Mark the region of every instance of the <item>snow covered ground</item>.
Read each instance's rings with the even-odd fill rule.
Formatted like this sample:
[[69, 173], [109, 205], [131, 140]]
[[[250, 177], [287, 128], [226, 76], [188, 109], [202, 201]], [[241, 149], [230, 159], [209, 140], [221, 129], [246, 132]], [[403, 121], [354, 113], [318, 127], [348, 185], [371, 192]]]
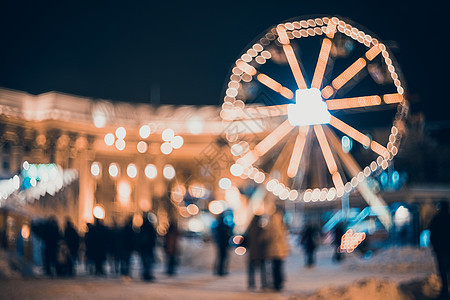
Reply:
[[[216, 277], [212, 273], [215, 252], [212, 244], [199, 242], [182, 243], [183, 254], [177, 276], [173, 277], [165, 277], [163, 262], [158, 263], [155, 271], [156, 281], [151, 283], [142, 282], [139, 278], [139, 261], [135, 258], [132, 278], [126, 279], [110, 275], [105, 278], [98, 278], [87, 274], [80, 265], [79, 276], [73, 279], [50, 279], [38, 274], [35, 278], [22, 278], [13, 270], [9, 270], [2, 260], [5, 256], [0, 256], [0, 299], [180, 299], [184, 300], [193, 299], [287, 299], [292, 300], [317, 299], [430, 299], [437, 294], [439, 283], [437, 278], [432, 254], [429, 249], [421, 249], [413, 247], [391, 248], [376, 252], [370, 259], [365, 259], [356, 253], [348, 254], [340, 265], [331, 262], [332, 250], [329, 246], [323, 246], [317, 254], [317, 265], [312, 268], [304, 268], [304, 254], [298, 249], [294, 249], [285, 263], [286, 283], [282, 292], [264, 291], [259, 290], [247, 291], [246, 257], [231, 254], [230, 273], [227, 277]], [[259, 278], [257, 273], [256, 281], [258, 286]]]

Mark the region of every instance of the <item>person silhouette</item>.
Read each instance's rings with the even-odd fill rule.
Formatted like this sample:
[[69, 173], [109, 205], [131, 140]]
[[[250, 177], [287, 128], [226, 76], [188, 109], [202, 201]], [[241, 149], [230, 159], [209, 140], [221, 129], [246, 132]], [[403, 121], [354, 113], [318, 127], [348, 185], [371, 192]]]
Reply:
[[68, 269], [67, 271], [69, 276], [75, 275], [75, 266], [76, 262], [78, 259], [78, 255], [80, 240], [78, 233], [70, 219], [71, 218], [67, 218], [66, 221], [66, 225], [64, 233], [64, 240], [70, 252], [70, 260], [68, 265]]
[[224, 212], [218, 215], [217, 220], [214, 225], [212, 229], [213, 229], [213, 235], [216, 243], [217, 249], [217, 259], [216, 257], [214, 272], [216, 275], [223, 276], [227, 274], [227, 265], [229, 244], [229, 240], [232, 235], [233, 226], [232, 226], [226, 222], [225, 217], [226, 217]]
[[308, 267], [312, 267], [315, 263], [315, 258], [314, 254], [317, 247], [317, 242], [319, 239], [319, 232], [316, 227], [311, 223], [313, 222], [307, 222], [304, 228], [301, 233], [301, 240], [300, 242], [303, 248], [306, 255], [305, 260], [305, 266]]
[[449, 203], [446, 201], [440, 201], [437, 206], [438, 211], [432, 219], [429, 226], [430, 234], [430, 241], [432, 245], [441, 281], [441, 291], [437, 298], [447, 299], [449, 295], [448, 286], [448, 274], [450, 271], [450, 222]]
[[283, 220], [282, 212], [280, 208], [276, 208], [270, 217], [268, 226], [269, 241], [267, 249], [267, 257], [271, 260], [272, 264], [272, 271], [273, 287], [276, 291], [280, 291], [283, 287], [284, 281], [285, 281], [283, 269], [283, 265], [284, 261], [289, 254], [289, 247], [287, 239], [287, 230]]
[[156, 243], [157, 234], [155, 229], [153, 225], [148, 218], [145, 213], [143, 216], [143, 223], [140, 228], [140, 231], [138, 237], [138, 248], [141, 259], [142, 265], [142, 276], [143, 280], [147, 281], [151, 281], [155, 279], [153, 275], [153, 269], [152, 269], [154, 257], [154, 250]]
[[165, 236], [164, 237], [164, 249], [166, 256], [166, 274], [169, 276], [174, 276], [176, 273], [177, 258], [178, 250], [178, 237], [179, 239], [178, 220], [173, 216], [169, 222], [169, 227]]
[[255, 269], [259, 266], [261, 281], [261, 289], [267, 289], [266, 270], [267, 250], [270, 238], [268, 230], [269, 217], [266, 215], [254, 215], [243, 236], [244, 238], [242, 245], [248, 250], [248, 262], [247, 266], [248, 278], [248, 289], [255, 289]]

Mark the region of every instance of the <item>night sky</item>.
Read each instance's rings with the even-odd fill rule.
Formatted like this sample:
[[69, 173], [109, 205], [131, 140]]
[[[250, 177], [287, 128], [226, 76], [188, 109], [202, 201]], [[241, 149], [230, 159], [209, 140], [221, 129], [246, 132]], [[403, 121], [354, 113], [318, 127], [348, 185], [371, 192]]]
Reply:
[[153, 87], [160, 85], [160, 104], [221, 105], [223, 88], [230, 68], [239, 55], [254, 38], [269, 27], [291, 18], [299, 16], [309, 16], [336, 15], [348, 18], [368, 29], [389, 45], [396, 46], [392, 49], [405, 77], [413, 111], [424, 111], [428, 120], [447, 120], [446, 111], [449, 101], [447, 90], [448, 44], [448, 23], [442, 18], [445, 8], [427, 5], [433, 2], [401, 1], [337, 1], [230, 1], [164, 1], [164, 4], [154, 1], [90, 1], [4, 1], [0, 6], [0, 86], [36, 94], [51, 91], [56, 91], [93, 98], [149, 103]]

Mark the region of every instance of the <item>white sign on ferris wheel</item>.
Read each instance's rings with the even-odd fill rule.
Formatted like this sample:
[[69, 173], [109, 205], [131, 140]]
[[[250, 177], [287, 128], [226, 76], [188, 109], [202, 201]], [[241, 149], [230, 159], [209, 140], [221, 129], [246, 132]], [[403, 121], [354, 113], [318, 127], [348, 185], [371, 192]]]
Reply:
[[[381, 169], [386, 169], [397, 153], [401, 139], [405, 132], [405, 121], [408, 110], [403, 81], [398, 65], [386, 46], [371, 34], [360, 30], [350, 21], [335, 17], [321, 17], [290, 20], [270, 28], [255, 40], [237, 60], [232, 69], [225, 93], [221, 115], [226, 125], [225, 133], [236, 161], [229, 170], [233, 175], [254, 180], [262, 190], [270, 192], [282, 200], [325, 201], [333, 201], [356, 188], [377, 214], [386, 229], [393, 224], [383, 199], [369, 188], [365, 179]], [[366, 157], [359, 162], [351, 153], [342, 151], [341, 135], [347, 136], [362, 146], [351, 151], [361, 151], [357, 158]], [[264, 129], [256, 134], [250, 129], [249, 120]], [[390, 128], [375, 135], [367, 131], [371, 128]], [[368, 129], [359, 124], [360, 119], [373, 124]], [[317, 62], [313, 68], [310, 62]], [[233, 151], [240, 147], [243, 151]], [[379, 117], [380, 112], [386, 114]]]

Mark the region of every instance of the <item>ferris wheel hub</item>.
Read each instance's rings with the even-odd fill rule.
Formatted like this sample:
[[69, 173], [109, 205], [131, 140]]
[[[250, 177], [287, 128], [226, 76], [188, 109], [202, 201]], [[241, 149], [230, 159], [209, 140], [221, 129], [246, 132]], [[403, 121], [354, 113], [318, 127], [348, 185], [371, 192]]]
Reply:
[[288, 114], [288, 119], [290, 124], [294, 126], [316, 125], [321, 124], [329, 124], [331, 117], [326, 104], [323, 100], [320, 90], [316, 88], [312, 88], [308, 89], [298, 89], [295, 94], [296, 104], [289, 104], [287, 108]]

